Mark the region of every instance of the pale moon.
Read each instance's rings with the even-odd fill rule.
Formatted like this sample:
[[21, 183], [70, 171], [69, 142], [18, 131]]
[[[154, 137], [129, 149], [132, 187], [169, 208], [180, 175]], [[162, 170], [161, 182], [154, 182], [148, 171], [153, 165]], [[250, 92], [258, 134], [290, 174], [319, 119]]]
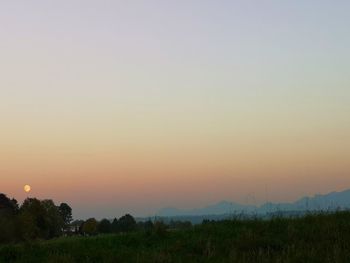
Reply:
[[29, 192], [31, 191], [31, 186], [29, 185], [25, 185], [24, 187], [24, 191], [28, 193]]

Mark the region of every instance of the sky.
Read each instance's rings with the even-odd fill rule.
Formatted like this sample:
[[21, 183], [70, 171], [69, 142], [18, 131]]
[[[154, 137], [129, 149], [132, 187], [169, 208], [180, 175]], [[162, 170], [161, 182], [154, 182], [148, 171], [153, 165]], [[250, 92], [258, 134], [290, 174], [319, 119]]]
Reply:
[[[350, 189], [350, 2], [345, 0], [331, 1], [320, 0], [298, 1], [160, 0], [119, 0], [23, 1], [0, 1], [0, 191], [21, 201], [28, 196], [69, 203], [73, 208], [75, 218], [110, 218], [128, 213], [138, 216], [152, 216], [163, 207], [194, 208], [226, 200], [250, 204], [291, 201], [303, 196]], [[28, 195], [22, 190], [25, 184], [31, 185], [32, 190]]]

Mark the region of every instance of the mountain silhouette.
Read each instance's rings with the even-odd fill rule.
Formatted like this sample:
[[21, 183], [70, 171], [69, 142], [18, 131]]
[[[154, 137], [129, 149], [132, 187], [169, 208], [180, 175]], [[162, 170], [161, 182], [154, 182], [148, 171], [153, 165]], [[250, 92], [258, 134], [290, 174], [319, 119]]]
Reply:
[[181, 209], [170, 207], [161, 209], [157, 214], [157, 216], [165, 217], [182, 216], [192, 216], [215, 215], [243, 213], [250, 213], [263, 214], [277, 212], [300, 211], [300, 212], [307, 211], [326, 211], [340, 209], [350, 209], [350, 189], [339, 192], [333, 192], [323, 195], [317, 195], [310, 197], [303, 197], [294, 202], [288, 203], [276, 203], [268, 202], [261, 205], [262, 206], [246, 205], [227, 201], [223, 201], [202, 208], [188, 209]]

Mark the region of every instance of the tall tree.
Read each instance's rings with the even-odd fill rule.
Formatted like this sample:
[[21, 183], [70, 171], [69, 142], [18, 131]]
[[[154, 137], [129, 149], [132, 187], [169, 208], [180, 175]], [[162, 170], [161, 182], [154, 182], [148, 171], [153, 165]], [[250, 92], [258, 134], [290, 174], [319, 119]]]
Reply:
[[110, 221], [106, 219], [104, 219], [100, 221], [98, 225], [98, 232], [101, 233], [110, 233], [112, 229], [112, 226]]
[[44, 200], [42, 201], [41, 202], [43, 207], [44, 207], [46, 215], [45, 219], [48, 230], [46, 234], [46, 238], [51, 238], [59, 236], [62, 232], [62, 228], [64, 227], [64, 222], [57, 207], [52, 200]]
[[18, 205], [16, 200], [14, 199], [10, 199], [4, 194], [0, 193], [0, 243], [4, 243], [13, 241], [18, 240], [20, 236], [19, 231], [17, 219]]
[[127, 215], [122, 216], [118, 221], [119, 230], [122, 232], [129, 232], [135, 230], [137, 225], [135, 219], [129, 214], [125, 214]]
[[63, 221], [61, 217], [58, 209], [52, 200], [47, 200], [41, 201], [35, 198], [29, 198], [25, 200], [20, 209], [20, 214], [21, 228], [23, 236], [26, 239], [44, 238], [45, 239], [51, 238], [59, 235], [63, 226]]
[[24, 239], [29, 239], [44, 238], [48, 232], [48, 228], [46, 224], [46, 219], [45, 221], [46, 215], [45, 208], [42, 206], [41, 201], [35, 198], [27, 198], [23, 203], [20, 209], [20, 215], [21, 227], [22, 235]]
[[67, 228], [72, 221], [73, 220], [72, 213], [72, 209], [69, 205], [65, 203], [61, 203], [58, 209], [61, 216], [63, 220], [65, 228]]
[[0, 194], [0, 216], [11, 215], [15, 214], [18, 210], [18, 205], [17, 200], [13, 199], [12, 200], [8, 198], [5, 194], [1, 193]]

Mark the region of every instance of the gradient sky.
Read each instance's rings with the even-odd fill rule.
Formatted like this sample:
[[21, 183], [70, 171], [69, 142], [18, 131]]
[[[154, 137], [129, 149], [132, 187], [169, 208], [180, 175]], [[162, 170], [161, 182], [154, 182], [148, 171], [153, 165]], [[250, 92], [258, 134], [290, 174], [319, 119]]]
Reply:
[[266, 201], [291, 201], [303, 196], [342, 190], [350, 187], [350, 1], [299, 0], [295, 1], [162, 0], [87, 1], [26, 1], [0, 1], [0, 191], [21, 201], [26, 197], [22, 186], [29, 183], [33, 189], [30, 196], [68, 202], [73, 207], [75, 217], [111, 217], [129, 213], [140, 216], [152, 215], [162, 207], [171, 206], [182, 208], [200, 207], [223, 200], [260, 204]]

